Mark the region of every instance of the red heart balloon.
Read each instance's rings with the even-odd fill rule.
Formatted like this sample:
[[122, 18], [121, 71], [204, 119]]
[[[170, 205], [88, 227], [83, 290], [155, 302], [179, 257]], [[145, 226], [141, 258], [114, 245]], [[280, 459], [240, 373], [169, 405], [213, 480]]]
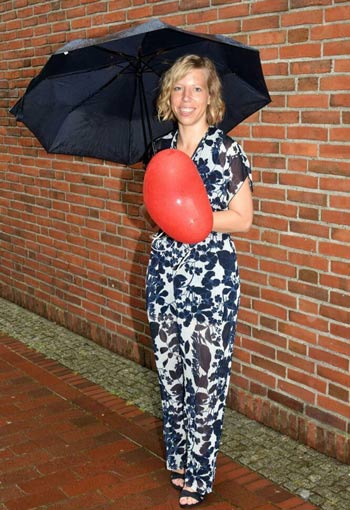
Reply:
[[166, 149], [157, 153], [150, 161], [146, 169], [143, 186], [143, 193], [145, 206], [152, 218], [162, 230], [175, 240], [185, 243], [197, 243], [205, 239], [212, 230], [213, 222], [213, 215], [204, 184], [198, 171], [191, 158], [181, 151], [174, 149]]

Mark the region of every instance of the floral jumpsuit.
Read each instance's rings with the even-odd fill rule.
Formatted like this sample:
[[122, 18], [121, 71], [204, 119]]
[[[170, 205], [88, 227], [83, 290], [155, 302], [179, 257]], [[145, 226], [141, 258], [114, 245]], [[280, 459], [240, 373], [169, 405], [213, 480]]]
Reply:
[[[147, 272], [146, 285], [147, 310], [160, 384], [163, 415], [163, 430], [165, 443], [167, 469], [172, 470], [186, 469], [185, 485], [204, 495], [211, 492], [215, 473], [216, 460], [221, 436], [225, 403], [230, 375], [232, 354], [239, 301], [240, 287], [235, 248], [230, 234], [211, 232], [204, 241], [194, 244], [186, 244], [176, 241], [161, 231], [154, 238]], [[239, 144], [215, 127], [210, 127], [192, 157], [204, 182], [213, 211], [225, 210], [247, 177], [252, 187], [250, 167], [247, 158]], [[176, 148], [177, 132], [173, 132], [156, 141], [156, 151], [168, 148]]]

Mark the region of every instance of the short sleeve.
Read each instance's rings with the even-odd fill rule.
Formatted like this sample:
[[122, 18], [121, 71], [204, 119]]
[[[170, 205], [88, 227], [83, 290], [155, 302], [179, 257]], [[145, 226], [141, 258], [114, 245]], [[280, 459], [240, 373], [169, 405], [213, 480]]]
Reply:
[[166, 135], [164, 137], [160, 137], [152, 141], [147, 148], [147, 149], [142, 159], [142, 161], [145, 167], [146, 167], [154, 155], [160, 151], [165, 149], [170, 148], [173, 135], [172, 131]]
[[240, 145], [232, 139], [232, 142], [228, 148], [226, 156], [230, 172], [230, 179], [228, 187], [229, 197], [229, 201], [235, 196], [243, 184], [246, 179], [248, 178], [251, 191], [253, 191], [253, 187], [252, 174], [250, 164], [248, 159], [245, 153]]

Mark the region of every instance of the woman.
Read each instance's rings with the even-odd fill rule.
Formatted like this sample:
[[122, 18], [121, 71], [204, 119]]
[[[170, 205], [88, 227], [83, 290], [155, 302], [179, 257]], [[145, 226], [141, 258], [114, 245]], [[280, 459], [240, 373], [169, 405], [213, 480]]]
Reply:
[[239, 300], [239, 278], [235, 250], [230, 233], [249, 231], [253, 215], [250, 168], [246, 157], [239, 144], [214, 126], [222, 120], [225, 109], [221, 93], [221, 84], [214, 65], [209, 59], [193, 55], [188, 55], [177, 60], [163, 77], [157, 106], [160, 119], [177, 121], [177, 130], [155, 141], [156, 152], [170, 147], [182, 151], [192, 158], [203, 180], [213, 212], [213, 229], [205, 240], [195, 244], [184, 244], [174, 240], [161, 231], [153, 240], [146, 285], [147, 309], [161, 390], [167, 467], [171, 473], [171, 484], [180, 491], [180, 507], [197, 506], [212, 489], [221, 434], [225, 402], [230, 375], [232, 353]]

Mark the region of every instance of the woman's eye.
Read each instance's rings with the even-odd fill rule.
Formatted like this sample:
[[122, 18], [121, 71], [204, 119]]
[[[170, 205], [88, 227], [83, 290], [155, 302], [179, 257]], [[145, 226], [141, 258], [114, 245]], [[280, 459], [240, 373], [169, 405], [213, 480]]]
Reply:
[[181, 89], [181, 87], [179, 86], [174, 86], [173, 90], [176, 91], [180, 91]]
[[202, 88], [201, 90], [201, 87], [195, 87], [195, 91], [197, 92], [201, 92]]

